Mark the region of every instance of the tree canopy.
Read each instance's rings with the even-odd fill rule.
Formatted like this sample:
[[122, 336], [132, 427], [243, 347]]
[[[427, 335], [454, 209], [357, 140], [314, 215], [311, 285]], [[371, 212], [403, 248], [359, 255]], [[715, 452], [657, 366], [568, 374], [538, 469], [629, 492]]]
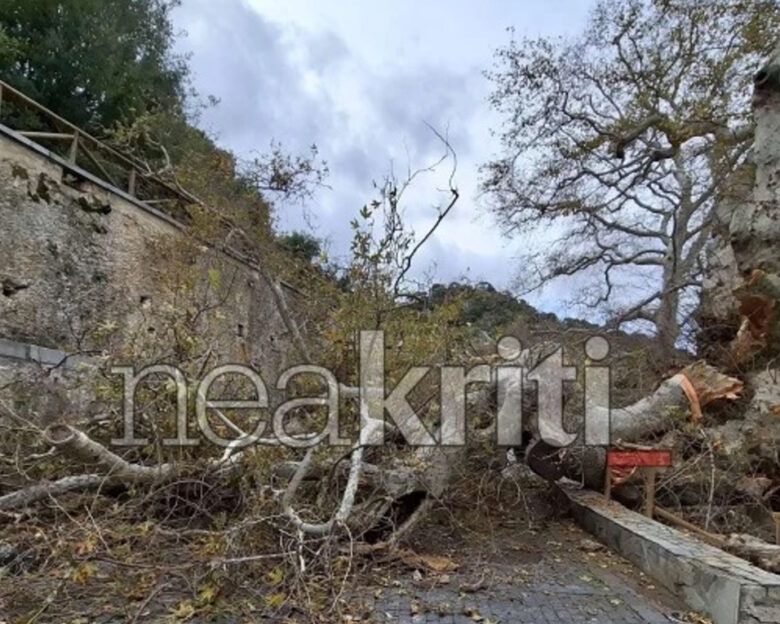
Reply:
[[462, 282], [453, 282], [448, 284], [434, 283], [423, 297], [426, 304], [433, 307], [455, 302], [459, 304], [459, 321], [485, 332], [491, 337], [498, 336], [519, 319], [538, 315], [537, 311], [524, 300], [515, 298], [510, 292], [498, 290], [488, 282], [473, 284]]
[[170, 20], [170, 10], [178, 4], [178, 0], [40, 0], [32, 3], [27, 0], [0, 0], [0, 76], [10, 84], [77, 125], [93, 128], [109, 127], [118, 122], [127, 123], [147, 111], [181, 111], [187, 91], [188, 68], [184, 58], [175, 54], [172, 49], [175, 33]]
[[[171, 12], [181, 0], [0, 0], [0, 78], [77, 126], [98, 133], [113, 146], [131, 154], [144, 163], [149, 173], [187, 189], [231, 219], [254, 239], [266, 240], [271, 231], [271, 200], [306, 200], [327, 175], [327, 165], [318, 159], [316, 145], [307, 154], [295, 156], [286, 153], [278, 142], [272, 142], [268, 151], [246, 160], [217, 145], [214, 139], [197, 127], [197, 113], [201, 105], [189, 85], [188, 59], [173, 52], [177, 34], [171, 20]], [[37, 121], [17, 112], [24, 120], [25, 129], [34, 128]]]
[[322, 251], [321, 241], [315, 237], [304, 232], [293, 232], [288, 234], [280, 236], [279, 241], [280, 246], [292, 255], [305, 263], [310, 264], [316, 260], [320, 255]]
[[505, 153], [484, 168], [483, 184], [492, 199], [491, 208], [508, 235], [533, 231], [539, 226], [561, 233], [557, 241], [523, 259], [521, 287], [529, 291], [562, 276], [578, 276], [577, 302], [588, 307], [606, 307], [616, 326], [633, 320], [652, 323], [663, 345], [671, 349], [679, 337], [683, 301], [692, 300], [698, 286], [702, 252], [713, 228], [715, 206], [746, 159], [753, 137], [750, 113], [751, 77], [780, 35], [780, 11], [774, 0], [600, 0], [583, 34], [573, 39], [514, 40], [497, 52], [497, 67], [489, 76], [495, 85], [491, 103], [505, 118], [500, 134]]

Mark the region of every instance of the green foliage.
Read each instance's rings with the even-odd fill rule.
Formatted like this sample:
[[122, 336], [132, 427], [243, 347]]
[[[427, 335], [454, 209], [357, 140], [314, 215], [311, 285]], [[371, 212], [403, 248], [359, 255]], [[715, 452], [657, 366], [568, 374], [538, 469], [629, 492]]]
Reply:
[[16, 62], [20, 55], [20, 47], [18, 41], [8, 35], [2, 25], [0, 25], [0, 67], [6, 67]]
[[184, 59], [171, 53], [175, 36], [169, 14], [179, 0], [0, 0], [0, 76], [12, 85], [75, 124], [95, 129], [129, 121], [148, 111], [181, 112], [186, 95], [188, 70]]
[[453, 282], [447, 285], [435, 283], [424, 297], [429, 306], [438, 306], [458, 302], [460, 307], [459, 320], [476, 329], [482, 330], [492, 336], [498, 335], [511, 324], [521, 319], [537, 314], [536, 310], [522, 299], [518, 299], [509, 292], [496, 290], [490, 283], [482, 282], [475, 284]]
[[[197, 108], [186, 111], [189, 69], [185, 58], [172, 52], [176, 35], [169, 15], [179, 0], [0, 0], [0, 78], [76, 125], [109, 137], [112, 145], [133, 155], [147, 166], [148, 172], [184, 189], [221, 213], [232, 225], [213, 234], [223, 238], [240, 230], [244, 241], [230, 243], [257, 257], [252, 246], [269, 241], [272, 225], [270, 198], [306, 199], [327, 176], [327, 165], [318, 159], [315, 145], [307, 155], [291, 156], [277, 143], [272, 143], [269, 152], [248, 161], [240, 161], [234, 154], [217, 146], [212, 137], [192, 124], [197, 120]], [[3, 122], [20, 129], [51, 129], [34, 115], [6, 104]]]
[[[194, 126], [181, 115], [159, 112], [142, 114], [132, 123], [115, 127], [111, 135], [111, 143], [123, 151], [131, 153], [144, 162], [153, 173], [174, 185], [185, 189], [232, 221], [248, 236], [252, 243], [268, 240], [271, 230], [271, 207], [263, 193], [244, 172], [237, 157], [229, 151], [219, 147], [208, 134]], [[234, 246], [239, 245], [238, 241], [231, 241]], [[224, 230], [217, 235], [224, 236]]]
[[302, 232], [294, 232], [277, 238], [279, 245], [293, 256], [308, 264], [310, 264], [321, 255], [322, 251], [321, 242], [315, 237]]
[[416, 242], [415, 235], [402, 220], [403, 208], [400, 202], [408, 182], [398, 185], [392, 177], [377, 187], [378, 198], [368, 202], [351, 222], [353, 233], [350, 261], [337, 279], [329, 272], [317, 285], [318, 290], [309, 297], [320, 318], [313, 323], [321, 340], [319, 345], [323, 361], [342, 379], [351, 382], [358, 370], [357, 340], [359, 332], [370, 329], [383, 330], [385, 335], [385, 368], [388, 379], [395, 383], [412, 367], [424, 363], [443, 362], [456, 363], [466, 356], [469, 329], [459, 319], [461, 303], [454, 298], [427, 306], [424, 296], [407, 292], [401, 280], [411, 261]]

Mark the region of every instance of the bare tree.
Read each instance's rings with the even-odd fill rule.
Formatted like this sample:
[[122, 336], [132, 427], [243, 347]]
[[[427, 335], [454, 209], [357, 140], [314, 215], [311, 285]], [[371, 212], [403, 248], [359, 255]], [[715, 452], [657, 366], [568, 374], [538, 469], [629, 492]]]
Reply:
[[542, 39], [514, 41], [497, 52], [497, 69], [488, 74], [495, 86], [491, 103], [506, 119], [500, 134], [505, 154], [484, 167], [483, 187], [492, 199], [491, 208], [509, 236], [555, 225], [557, 241], [525, 257], [519, 284], [528, 293], [555, 278], [576, 275], [585, 278], [577, 292], [583, 305], [607, 310], [615, 327], [631, 321], [651, 322], [664, 349], [670, 353], [681, 333], [681, 301], [697, 293], [701, 257], [712, 230], [714, 207], [733, 171], [746, 161], [753, 135], [750, 113], [751, 76], [780, 33], [780, 12], [774, 1], [697, 0], [603, 0], [598, 3], [582, 36], [570, 41]]

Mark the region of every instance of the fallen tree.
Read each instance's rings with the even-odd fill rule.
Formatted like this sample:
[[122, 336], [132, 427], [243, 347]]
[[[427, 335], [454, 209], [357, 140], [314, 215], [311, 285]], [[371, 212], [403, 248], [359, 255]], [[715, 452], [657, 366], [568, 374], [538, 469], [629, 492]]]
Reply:
[[[395, 544], [419, 522], [438, 500], [445, 498], [460, 467], [472, 449], [468, 446], [411, 448], [399, 443], [394, 457], [382, 456], [356, 442], [344, 455], [335, 458], [319, 444], [307, 449], [297, 461], [286, 457], [273, 467], [273, 476], [287, 483], [273, 494], [284, 517], [297, 534], [313, 538], [358, 537], [365, 548], [379, 548]], [[41, 431], [41, 440], [80, 467], [89, 466], [88, 472], [37, 484], [0, 496], [0, 511], [12, 511], [68, 492], [100, 490], [105, 485], [132, 486], [170, 482], [194, 470], [226, 476], [235, 472], [248, 454], [229, 447], [220, 458], [151, 464], [133, 463], [109, 449], [72, 424], [58, 423]], [[629, 404], [609, 410], [613, 443], [641, 443], [661, 438], [681, 423], [701, 420], [702, 408], [719, 399], [736, 397], [742, 389], [742, 381], [724, 374], [700, 360], [666, 379], [651, 394]], [[353, 290], [360, 292], [360, 322], [370, 319], [378, 330], [400, 309], [409, 309], [411, 298], [398, 290], [411, 261], [409, 239], [399, 234], [398, 189], [390, 184], [383, 197], [389, 207], [387, 234], [375, 250], [367, 237], [356, 243], [365, 246], [356, 264]], [[553, 440], [540, 440], [533, 417], [526, 424], [533, 439], [526, 452], [527, 465], [550, 482], [566, 475], [596, 489], [604, 482], [604, 449], [585, 446], [580, 439], [571, 447], [559, 448]], [[774, 338], [773, 272], [764, 262], [742, 291], [747, 332], [768, 344]], [[303, 361], [312, 363], [312, 349], [285, 299], [284, 291], [267, 270], [261, 276], [268, 282], [277, 307]], [[494, 439], [496, 380], [469, 394], [469, 405], [488, 421], [471, 438], [472, 444]], [[558, 345], [546, 343], [524, 352], [521, 357], [530, 369]], [[303, 486], [314, 479], [320, 482], [318, 500], [304, 499]], [[384, 419], [370, 419], [363, 423], [369, 435], [388, 426]], [[344, 399], [361, 398], [357, 388], [344, 385], [340, 387]], [[457, 191], [451, 188], [451, 202], [441, 210], [435, 228], [458, 199]], [[337, 501], [330, 513], [322, 512], [325, 490]], [[741, 454], [750, 441], [737, 441], [730, 452]], [[757, 548], [739, 541], [742, 552], [755, 552]], [[237, 441], [246, 441], [247, 435], [239, 427]], [[278, 444], [279, 440], [267, 439], [255, 443]], [[397, 264], [395, 272], [388, 269], [388, 262]], [[320, 452], [325, 459], [319, 463], [315, 461]], [[346, 477], [342, 480], [333, 479], [334, 474]], [[412, 246], [411, 256], [420, 246]]]
[[[652, 394], [624, 407], [610, 408], [603, 406], [594, 406], [594, 412], [601, 412], [599, 418], [607, 420], [610, 424], [610, 439], [612, 445], [618, 446], [622, 443], [636, 443], [653, 437], [658, 438], [683, 418], [700, 419], [702, 406], [721, 398], [735, 399], [744, 387], [741, 381], [722, 374], [704, 361], [697, 361], [663, 382]], [[595, 489], [601, 488], [604, 482], [605, 460], [605, 450], [601, 447], [585, 446], [581, 436], [575, 444], [560, 449], [554, 440], [534, 440], [527, 451], [526, 457], [530, 467], [536, 472], [550, 481], [566, 476]]]

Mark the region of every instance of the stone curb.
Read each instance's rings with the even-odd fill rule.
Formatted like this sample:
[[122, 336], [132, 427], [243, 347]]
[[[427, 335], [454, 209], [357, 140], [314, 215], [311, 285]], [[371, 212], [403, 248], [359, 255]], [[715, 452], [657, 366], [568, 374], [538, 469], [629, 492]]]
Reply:
[[558, 484], [559, 488], [570, 501], [574, 517], [579, 524], [610, 548], [636, 565], [647, 574], [676, 594], [693, 610], [707, 614], [717, 624], [780, 624], [780, 576], [760, 569], [744, 560], [640, 514], [634, 512], [596, 492], [580, 489], [572, 484]]

